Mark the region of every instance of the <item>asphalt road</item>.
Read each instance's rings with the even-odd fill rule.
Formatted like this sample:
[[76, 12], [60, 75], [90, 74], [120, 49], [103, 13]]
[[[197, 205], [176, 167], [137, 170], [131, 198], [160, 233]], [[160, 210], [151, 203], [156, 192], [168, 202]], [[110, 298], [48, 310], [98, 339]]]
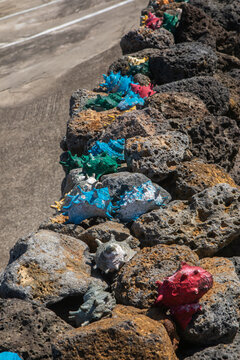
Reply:
[[139, 24], [140, 10], [147, 4], [147, 0], [133, 0], [120, 5], [124, 1], [92, 0], [85, 1], [81, 0], [21, 0], [21, 2], [10, 0], [0, 0], [0, 137], [1, 145], [0, 150], [1, 162], [0, 181], [1, 185], [0, 242], [0, 269], [7, 264], [9, 251], [18, 238], [34, 231], [43, 220], [52, 213], [49, 205], [60, 196], [60, 184], [64, 174], [58, 162], [60, 153], [59, 142], [65, 132], [68, 115], [69, 98], [72, 92], [81, 87], [91, 89], [100, 81], [100, 75], [107, 70], [109, 64], [122, 54], [118, 44], [122, 35]]

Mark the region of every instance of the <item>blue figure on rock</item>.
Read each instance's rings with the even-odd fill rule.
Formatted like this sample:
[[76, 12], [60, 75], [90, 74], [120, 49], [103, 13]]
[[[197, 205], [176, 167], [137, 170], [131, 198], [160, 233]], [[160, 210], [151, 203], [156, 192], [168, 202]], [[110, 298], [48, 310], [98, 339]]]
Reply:
[[134, 92], [130, 90], [123, 99], [118, 105], [117, 108], [122, 111], [126, 110], [134, 106], [139, 105], [143, 106], [144, 104], [144, 99], [139, 96], [141, 95], [134, 93]]
[[164, 198], [160, 195], [160, 190], [156, 188], [150, 180], [140, 185], [142, 186], [135, 187], [130, 191], [125, 192], [121, 197], [121, 199], [117, 202], [116, 206], [117, 210], [115, 210], [115, 216], [119, 218], [121, 221], [126, 222], [134, 221], [138, 218], [143, 214], [147, 212], [158, 208], [164, 205]]
[[108, 143], [97, 141], [96, 141], [95, 145], [88, 151], [94, 156], [96, 156], [104, 152], [106, 153], [113, 158], [114, 158], [119, 161], [124, 161], [125, 157], [124, 158], [125, 140], [124, 138], [121, 139], [115, 140], [111, 139]]
[[105, 82], [99, 85], [106, 88], [108, 92], [114, 92], [112, 93], [119, 92], [126, 94], [130, 89], [131, 91], [131, 87], [130, 85], [134, 83], [133, 78], [132, 76], [122, 76], [120, 72], [119, 72], [116, 74], [115, 74], [111, 71], [109, 76], [104, 74], [103, 76], [105, 81]]
[[108, 217], [110, 220], [112, 217], [111, 213], [113, 207], [110, 196], [108, 188], [102, 188], [98, 189], [94, 188], [93, 190], [89, 191], [83, 191], [80, 186], [77, 186], [79, 192], [75, 195], [70, 195], [70, 194], [66, 196], [66, 201], [68, 204], [63, 206], [61, 210], [66, 211], [62, 214], [69, 217], [69, 223], [80, 224], [84, 220], [89, 218], [98, 217]]
[[21, 360], [21, 359], [16, 353], [8, 352], [3, 352], [1, 353], [0, 354], [0, 360]]

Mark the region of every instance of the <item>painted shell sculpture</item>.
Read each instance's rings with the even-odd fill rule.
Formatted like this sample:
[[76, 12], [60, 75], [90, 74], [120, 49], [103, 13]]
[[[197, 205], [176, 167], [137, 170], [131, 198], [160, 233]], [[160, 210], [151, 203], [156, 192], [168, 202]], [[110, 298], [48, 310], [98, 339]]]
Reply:
[[159, 190], [154, 186], [150, 180], [138, 187], [134, 187], [133, 190], [125, 192], [117, 203], [115, 213], [120, 220], [124, 222], [129, 222], [135, 220], [143, 214], [151, 210], [156, 209], [164, 204], [164, 199], [161, 195]]
[[69, 319], [73, 319], [78, 327], [80, 326], [84, 326], [92, 322], [100, 320], [101, 318], [110, 316], [116, 304], [116, 301], [112, 294], [104, 290], [101, 286], [97, 285], [91, 285], [88, 289], [83, 298], [83, 303], [77, 311], [70, 311], [69, 314], [70, 314]]
[[106, 152], [101, 153], [101, 154], [94, 156], [91, 153], [87, 156], [82, 156], [83, 159], [84, 157], [83, 164], [83, 172], [88, 175], [92, 177], [94, 173], [97, 180], [104, 174], [112, 173], [116, 172], [119, 166], [115, 158], [110, 157]]
[[66, 153], [66, 159], [60, 161], [59, 163], [63, 166], [64, 170], [68, 173], [72, 170], [76, 168], [81, 168], [82, 166], [82, 159], [76, 155], [72, 155], [71, 151], [67, 151], [64, 155], [64, 157]]
[[158, 296], [156, 300], [156, 304], [161, 304], [169, 308], [171, 312], [183, 329], [185, 329], [191, 320], [194, 313], [201, 309], [201, 306], [198, 302], [201, 297], [213, 286], [213, 279], [211, 274], [207, 271], [200, 267], [195, 266], [191, 266], [183, 262], [180, 269], [162, 282], [158, 281], [157, 283], [158, 287]]
[[134, 92], [130, 90], [118, 105], [117, 108], [122, 111], [126, 110], [134, 106], [139, 105], [143, 106], [144, 104], [144, 99], [142, 99], [139, 95]]
[[108, 92], [112, 92], [114, 93], [119, 92], [125, 94], [131, 89], [131, 84], [134, 83], [133, 77], [131, 76], [122, 76], [120, 72], [119, 72], [116, 74], [115, 74], [111, 71], [109, 76], [104, 74], [103, 76], [105, 81], [104, 83], [100, 84], [100, 86], [105, 87]]
[[89, 99], [84, 108], [87, 109], [92, 109], [96, 111], [104, 111], [112, 109], [116, 107], [122, 100], [122, 93], [120, 92], [115, 92], [117, 93], [112, 93], [107, 96], [103, 96], [98, 94], [97, 97], [90, 99]]
[[104, 152], [108, 154], [109, 156], [118, 160], [119, 161], [123, 161], [124, 159], [125, 140], [124, 138], [122, 139], [114, 140], [110, 139], [110, 141], [108, 143], [96, 141], [95, 145], [89, 150], [89, 154], [90, 153], [94, 156], [98, 155]]
[[63, 215], [69, 217], [69, 223], [80, 224], [84, 220], [88, 218], [98, 217], [104, 217], [112, 218], [111, 214], [112, 210], [112, 204], [109, 192], [107, 188], [94, 189], [90, 191], [84, 191], [77, 185], [78, 191], [76, 195], [66, 195], [66, 201], [68, 204], [63, 206], [62, 209], [64, 211]]
[[142, 22], [142, 24], [149, 28], [153, 30], [155, 30], [161, 27], [164, 19], [156, 17], [155, 15], [150, 12], [149, 12], [147, 16], [143, 17]]
[[106, 273], [118, 271], [122, 265], [130, 260], [137, 252], [131, 248], [128, 242], [132, 237], [131, 236], [125, 240], [120, 242], [115, 240], [114, 236], [112, 234], [110, 241], [103, 243], [98, 239], [96, 239], [98, 246], [94, 259], [96, 264], [95, 268], [99, 268], [102, 272]]
[[131, 84], [132, 91], [139, 95], [142, 98], [146, 98], [155, 94], [156, 92], [151, 89], [153, 89], [153, 85], [143, 86], [139, 85]]

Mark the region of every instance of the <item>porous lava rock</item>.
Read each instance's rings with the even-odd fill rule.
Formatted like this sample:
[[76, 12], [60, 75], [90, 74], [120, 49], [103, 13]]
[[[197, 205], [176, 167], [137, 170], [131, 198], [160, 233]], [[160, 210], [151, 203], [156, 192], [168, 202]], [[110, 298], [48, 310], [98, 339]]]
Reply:
[[80, 155], [87, 150], [87, 144], [89, 140], [95, 141], [99, 135], [99, 133], [103, 132], [106, 127], [114, 121], [115, 117], [119, 115], [120, 111], [115, 108], [114, 109], [105, 111], [99, 112], [89, 109], [80, 111], [77, 115], [73, 115], [69, 120], [67, 124], [66, 144], [68, 149], [73, 153]]
[[104, 359], [108, 360], [112, 359], [131, 360], [139, 359], [177, 360], [171, 341], [163, 324], [148, 317], [132, 308], [118, 305], [113, 311], [112, 318], [107, 319], [103, 319], [90, 325], [67, 332], [64, 336], [59, 336], [53, 344], [53, 359], [65, 360], [74, 359], [82, 359], [86, 360], [99, 359]]
[[132, 237], [130, 233], [129, 229], [122, 224], [116, 222], [108, 221], [103, 223], [89, 228], [84, 231], [79, 235], [79, 239], [84, 242], [89, 246], [91, 252], [96, 252], [97, 246], [96, 239], [100, 239], [102, 243], [107, 242], [111, 240], [111, 236], [114, 236], [114, 239], [119, 242], [124, 241], [131, 236], [131, 241], [132, 248], [136, 248], [139, 244], [139, 242], [136, 238]]
[[[229, 172], [234, 164], [235, 159], [239, 150], [240, 142], [240, 130], [235, 120], [224, 116], [219, 116], [215, 117], [211, 116], [206, 116], [202, 121], [198, 121], [198, 118], [192, 119], [193, 118], [185, 119], [185, 123], [181, 122], [181, 126], [177, 129], [187, 133], [191, 140], [191, 151], [194, 156], [202, 159], [209, 163], [214, 163], [219, 165]], [[172, 125], [177, 127], [175, 119]]]
[[189, 140], [188, 136], [182, 133], [174, 131], [163, 133], [157, 136], [150, 136], [146, 138], [142, 137], [129, 138], [126, 143], [126, 159], [129, 169], [134, 172], [138, 172], [148, 176], [153, 181], [158, 183], [166, 178], [174, 169], [175, 165], [181, 163], [184, 159], [191, 158], [191, 154], [189, 150]]
[[232, 256], [234, 257], [230, 257], [229, 260], [231, 260], [233, 262], [235, 269], [235, 271], [240, 281], [240, 256]]
[[[140, 173], [132, 173], [125, 171], [122, 172], [104, 175], [101, 179], [102, 185], [104, 187], [108, 187], [110, 195], [112, 198], [112, 202], [114, 203], [120, 199], [122, 195], [126, 192], [132, 191], [134, 187], [138, 187], [150, 180], [144, 175]], [[171, 201], [171, 195], [165, 189], [155, 183], [154, 186], [160, 191], [160, 195], [164, 198], [164, 202], [165, 204]]]
[[239, 33], [232, 31], [226, 31], [220, 24], [215, 21], [202, 10], [188, 3], [185, 3], [180, 5], [182, 12], [181, 20], [179, 25], [176, 30], [175, 37], [176, 43], [183, 42], [187, 42], [198, 41], [217, 49], [218, 51], [222, 52], [239, 57], [240, 53]]
[[156, 135], [164, 130], [170, 130], [171, 126], [166, 122], [164, 116], [156, 109], [150, 107], [140, 110], [136, 110], [128, 112], [117, 117], [104, 131], [99, 137], [99, 140], [107, 142], [112, 138], [123, 138], [127, 139], [131, 137], [138, 136], [146, 137], [150, 135]]
[[229, 108], [229, 90], [222, 84], [214, 78], [210, 76], [199, 76], [181, 80], [167, 84], [155, 86], [154, 90], [159, 93], [172, 92], [189, 92], [194, 94], [198, 96], [205, 104], [208, 110], [215, 115], [222, 115], [226, 114]]
[[240, 283], [236, 273], [232, 262], [228, 259], [215, 257], [216, 258], [205, 258], [200, 261], [200, 266], [211, 273], [213, 277], [213, 286], [199, 301], [202, 307], [202, 310], [194, 315], [192, 320], [184, 331], [181, 331], [182, 338], [189, 342], [201, 345], [207, 345], [216, 344], [223, 341], [224, 343], [232, 341], [239, 328], [239, 317], [238, 308], [240, 301]]
[[202, 9], [206, 14], [210, 16], [222, 26], [227, 30], [233, 30], [240, 31], [240, 5], [238, 0], [210, 0], [212, 1], [206, 0], [190, 0], [190, 4]]
[[240, 148], [238, 152], [238, 153], [235, 159], [233, 167], [230, 173], [233, 178], [238, 185], [240, 185]]
[[175, 118], [183, 119], [190, 116], [199, 118], [198, 120], [202, 119], [206, 116], [210, 115], [209, 111], [207, 110], [206, 106], [202, 100], [198, 96], [191, 93], [166, 92], [164, 93], [157, 93], [150, 97], [146, 101], [146, 106], [154, 108], [158, 110], [166, 119], [170, 119]]
[[208, 164], [204, 162], [195, 159], [191, 161], [181, 163], [176, 169], [172, 181], [171, 188], [171, 192], [175, 199], [185, 200], [189, 200], [193, 195], [217, 184], [226, 183], [233, 187], [237, 187], [235, 183], [231, 177], [224, 169], [217, 165], [213, 164]]
[[16, 353], [24, 360], [37, 360], [42, 359], [51, 360], [52, 358], [51, 342], [55, 339], [57, 335], [64, 335], [66, 331], [69, 331], [73, 328], [55, 315], [52, 311], [32, 303], [18, 299], [0, 299], [0, 316], [1, 320], [0, 343], [0, 352], [7, 351]]
[[61, 222], [57, 222], [58, 214], [57, 215], [47, 219], [39, 226], [39, 230], [49, 230], [54, 232], [63, 234], [71, 237], [78, 238], [80, 234], [80, 233], [84, 231], [84, 228], [80, 225], [65, 223], [65, 221]]
[[231, 343], [221, 343], [217, 345], [208, 347], [196, 347], [188, 349], [185, 347], [184, 352], [181, 352], [179, 359], [183, 360], [207, 360], [211, 359], [226, 360], [226, 359], [233, 360], [239, 360], [240, 356], [240, 334], [239, 331]]
[[172, 33], [162, 28], [157, 29], [154, 31], [148, 28], [141, 27], [130, 31], [125, 35], [121, 38], [120, 44], [123, 54], [129, 54], [137, 52], [146, 48], [151, 48], [162, 49], [174, 44], [174, 37]]
[[164, 208], [159, 209], [143, 215], [132, 224], [132, 233], [140, 240], [142, 246], [153, 246], [157, 244], [174, 244], [187, 245], [201, 257], [210, 256], [240, 237], [240, 190], [227, 184], [219, 184], [206, 189], [192, 197], [190, 202], [177, 200], [173, 201]]
[[11, 250], [9, 263], [0, 278], [0, 296], [4, 298], [12, 298], [14, 297], [40, 304], [47, 304], [54, 303], [68, 296], [80, 296], [84, 294], [91, 283], [95, 281], [101, 281], [91, 277], [91, 272], [90, 259], [87, 245], [79, 240], [65, 235], [46, 230], [40, 230], [40, 231], [25, 238], [20, 239]]
[[240, 68], [236, 69], [233, 68], [232, 70], [223, 72], [219, 72], [214, 75], [214, 76], [218, 81], [222, 82], [224, 86], [228, 87], [230, 99], [229, 100], [229, 109], [228, 114], [229, 116], [237, 121], [238, 125], [240, 125], [240, 85], [239, 87], [240, 81]]
[[120, 269], [112, 286], [117, 301], [122, 304], [134, 306], [140, 308], [148, 308], [154, 304], [158, 294], [156, 281], [162, 281], [167, 277], [177, 271], [182, 261], [192, 265], [198, 265], [198, 256], [186, 246], [174, 245], [162, 245], [160, 244], [151, 248], [144, 248], [131, 260]]
[[160, 55], [154, 56], [151, 57], [149, 62], [150, 70], [155, 82], [158, 84], [164, 84], [196, 76], [211, 75], [216, 71], [217, 60], [217, 56], [212, 48], [200, 43], [195, 42], [187, 43], [188, 42], [178, 44], [162, 51]]

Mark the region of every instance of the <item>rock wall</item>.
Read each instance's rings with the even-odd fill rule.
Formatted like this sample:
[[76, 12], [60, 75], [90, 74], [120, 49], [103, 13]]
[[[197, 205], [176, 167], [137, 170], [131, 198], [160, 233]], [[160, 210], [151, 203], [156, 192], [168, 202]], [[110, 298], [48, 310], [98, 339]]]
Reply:
[[[240, 256], [240, 94], [239, 90], [240, 78], [240, 5], [238, 1], [189, 1], [151, 0], [142, 14], [140, 27], [131, 31], [120, 40], [123, 56], [111, 64], [102, 84], [92, 91], [81, 89], [75, 91], [70, 100], [70, 113], [66, 134], [61, 142], [62, 153], [60, 161], [66, 173], [61, 186], [63, 197], [53, 206], [57, 211], [40, 226], [37, 232], [19, 240], [11, 250], [9, 263], [0, 278], [0, 311], [1, 315], [0, 352], [9, 351], [17, 353], [23, 360], [48, 359], [170, 359], [240, 359], [239, 336], [240, 284], [239, 270]], [[183, 303], [185, 314], [197, 306], [184, 328], [169, 306], [157, 306], [158, 284], [164, 281], [180, 269], [182, 261], [192, 267], [202, 268], [212, 275], [213, 282], [193, 304]], [[194, 288], [196, 294], [203, 289]]]

